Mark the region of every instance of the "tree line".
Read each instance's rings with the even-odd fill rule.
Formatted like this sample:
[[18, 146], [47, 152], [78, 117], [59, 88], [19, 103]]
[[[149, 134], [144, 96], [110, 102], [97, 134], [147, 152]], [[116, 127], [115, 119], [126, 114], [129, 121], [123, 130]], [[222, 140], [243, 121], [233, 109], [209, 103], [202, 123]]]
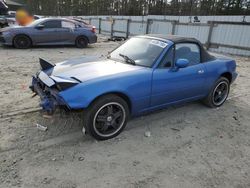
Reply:
[[141, 15], [193, 15], [250, 15], [250, 0], [22, 0], [27, 6], [28, 10], [35, 14], [46, 15], [55, 15], [62, 16], [75, 15], [73, 16], [82, 15], [136, 15], [134, 16]]

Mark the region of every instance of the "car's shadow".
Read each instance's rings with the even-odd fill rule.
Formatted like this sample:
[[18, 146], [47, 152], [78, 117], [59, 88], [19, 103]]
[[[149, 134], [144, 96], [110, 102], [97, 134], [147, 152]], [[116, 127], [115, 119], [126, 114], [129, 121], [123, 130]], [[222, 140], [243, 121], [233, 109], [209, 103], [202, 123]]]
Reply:
[[[211, 111], [212, 109], [207, 107], [202, 104], [198, 102], [192, 102], [185, 104], [172, 106], [164, 109], [148, 113], [142, 116], [134, 117], [130, 119], [124, 131], [133, 132], [134, 129], [139, 129], [143, 127], [147, 130], [154, 126], [163, 126], [172, 125], [176, 123], [185, 123], [185, 120], [189, 118], [189, 114], [192, 113], [192, 116], [201, 112], [206, 113], [206, 111]], [[69, 112], [59, 111], [49, 118], [45, 118], [41, 115], [36, 119], [38, 123], [47, 126], [49, 129], [48, 133], [46, 133], [48, 137], [52, 137], [65, 135], [73, 132], [82, 131], [83, 123], [83, 112]]]
[[[143, 139], [145, 132], [150, 131], [152, 135], [163, 136], [169, 135], [168, 131], [174, 131], [173, 134], [176, 133], [184, 133], [183, 131], [192, 129], [193, 132], [196, 129], [200, 129], [211, 126], [210, 124], [218, 124], [218, 128], [222, 129], [224, 125], [221, 121], [221, 117], [225, 117], [225, 115], [238, 110], [237, 106], [233, 100], [230, 100], [230, 102], [226, 102], [222, 107], [214, 109], [209, 108], [198, 102], [193, 102], [181, 105], [175, 106], [149, 113], [146, 115], [130, 119], [126, 127], [122, 133], [115, 138], [107, 141], [108, 143], [112, 143], [115, 141], [130, 139]], [[85, 135], [82, 133], [83, 123], [83, 112], [71, 112], [59, 111], [49, 118], [40, 113], [34, 113], [31, 115], [27, 115], [20, 119], [16, 119], [13, 123], [17, 125], [25, 125], [24, 129], [16, 134], [22, 134], [23, 136], [28, 138], [28, 140], [18, 140], [17, 145], [23, 145], [29, 143], [37, 144], [44, 148], [56, 145], [66, 144], [70, 146], [76, 143], [89, 144], [97, 142], [89, 134]], [[48, 131], [39, 131], [36, 127], [37, 124], [47, 127]]]

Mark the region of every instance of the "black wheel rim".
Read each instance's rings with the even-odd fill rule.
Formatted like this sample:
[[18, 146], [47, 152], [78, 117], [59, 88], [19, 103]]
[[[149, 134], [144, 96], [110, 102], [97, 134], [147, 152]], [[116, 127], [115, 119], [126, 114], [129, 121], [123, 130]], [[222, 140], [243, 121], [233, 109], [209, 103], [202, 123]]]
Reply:
[[223, 81], [219, 83], [214, 90], [213, 95], [213, 100], [214, 104], [218, 106], [222, 104], [223, 104], [226, 99], [228, 95], [228, 88], [229, 90], [228, 83], [225, 81]]
[[78, 45], [81, 46], [85, 46], [86, 42], [85, 43], [85, 39], [79, 39], [78, 41]]
[[30, 42], [26, 39], [27, 38], [21, 37], [17, 39], [17, 43], [18, 47], [24, 48], [28, 47], [29, 43]]
[[98, 111], [97, 111], [94, 117], [93, 123], [95, 132], [100, 136], [104, 137], [108, 137], [113, 135], [117, 133], [123, 126], [125, 121], [126, 115], [125, 109], [124, 108], [121, 104], [114, 102], [103, 105]]

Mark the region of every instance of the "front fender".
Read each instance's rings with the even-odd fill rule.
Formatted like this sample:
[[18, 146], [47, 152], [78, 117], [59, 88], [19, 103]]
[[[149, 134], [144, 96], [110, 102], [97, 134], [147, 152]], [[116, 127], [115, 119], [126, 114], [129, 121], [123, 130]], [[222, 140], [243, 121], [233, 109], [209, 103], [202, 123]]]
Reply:
[[71, 88], [61, 92], [59, 94], [64, 100], [71, 109], [84, 109], [88, 107], [96, 98], [102, 95], [109, 93], [120, 93], [127, 96], [131, 103], [131, 108], [132, 112], [139, 111], [144, 108], [148, 107], [150, 103], [151, 83], [151, 71], [148, 71], [141, 74], [136, 75], [136, 77], [132, 76], [123, 77], [119, 78], [113, 78], [103, 79], [101, 78], [97, 80], [96, 79], [81, 83]]
[[124, 94], [130, 98], [132, 97], [123, 89], [116, 87], [118, 86], [113, 85], [109, 85], [109, 86], [99, 83], [100, 84], [90, 85], [86, 85], [80, 84], [70, 89], [59, 93], [59, 94], [67, 103], [70, 107], [72, 109], [80, 109], [87, 108], [93, 100], [94, 100], [98, 97], [106, 93], [119, 92]]

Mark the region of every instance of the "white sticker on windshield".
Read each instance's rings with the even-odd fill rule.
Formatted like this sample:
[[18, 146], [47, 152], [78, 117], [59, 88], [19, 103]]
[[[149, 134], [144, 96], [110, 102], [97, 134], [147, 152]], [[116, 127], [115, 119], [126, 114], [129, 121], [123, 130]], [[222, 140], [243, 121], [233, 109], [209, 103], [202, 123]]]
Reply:
[[164, 42], [157, 40], [151, 40], [150, 44], [156, 45], [162, 48], [165, 48], [168, 44]]

